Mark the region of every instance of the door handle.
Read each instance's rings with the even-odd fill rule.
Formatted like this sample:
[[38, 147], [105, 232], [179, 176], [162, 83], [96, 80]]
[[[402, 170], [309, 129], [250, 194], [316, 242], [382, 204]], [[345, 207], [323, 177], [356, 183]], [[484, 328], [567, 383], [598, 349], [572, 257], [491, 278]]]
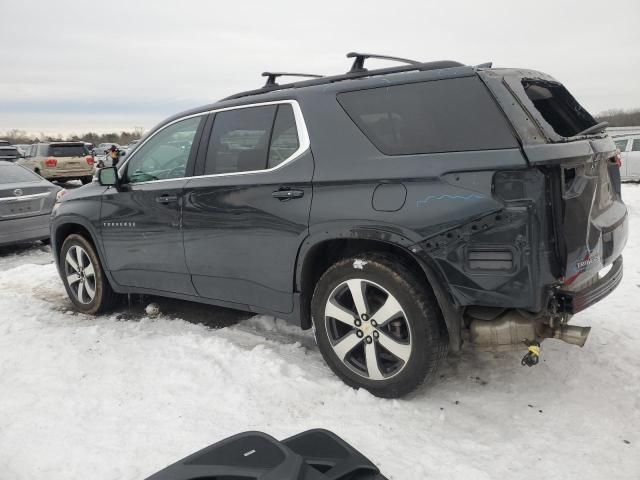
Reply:
[[272, 196], [282, 201], [291, 199], [300, 198], [304, 196], [304, 190], [282, 188], [272, 192]]
[[178, 198], [177, 195], [174, 195], [164, 194], [155, 198], [156, 202], [164, 204], [175, 202], [177, 202]]

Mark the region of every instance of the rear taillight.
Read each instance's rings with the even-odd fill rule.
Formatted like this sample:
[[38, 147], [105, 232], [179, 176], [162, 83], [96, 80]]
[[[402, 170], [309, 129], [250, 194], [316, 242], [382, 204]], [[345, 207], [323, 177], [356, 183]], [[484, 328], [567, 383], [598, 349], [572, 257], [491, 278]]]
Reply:
[[622, 165], [622, 158], [621, 154], [619, 150], [617, 150], [615, 156], [615, 162], [619, 169]]
[[57, 159], [53, 157], [48, 157], [44, 162], [47, 167], [56, 167], [57, 165]]
[[95, 161], [93, 156], [89, 155], [85, 157], [85, 159], [88, 165], [94, 165]]

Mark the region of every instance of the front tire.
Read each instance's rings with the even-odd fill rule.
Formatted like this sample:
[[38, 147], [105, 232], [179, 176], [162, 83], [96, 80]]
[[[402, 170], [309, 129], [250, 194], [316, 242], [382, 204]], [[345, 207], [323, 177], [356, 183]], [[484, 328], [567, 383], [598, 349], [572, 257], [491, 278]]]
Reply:
[[116, 295], [111, 288], [103, 270], [94, 246], [84, 236], [73, 234], [66, 238], [62, 246], [59, 262], [63, 283], [70, 299], [78, 311], [88, 314], [97, 314], [112, 307], [116, 299]]
[[312, 300], [312, 314], [318, 345], [327, 364], [344, 382], [355, 388], [364, 388], [378, 397], [395, 398], [408, 394], [433, 376], [448, 351], [448, 341], [443, 318], [430, 287], [398, 258], [372, 253], [339, 261], [327, 270], [318, 281]]

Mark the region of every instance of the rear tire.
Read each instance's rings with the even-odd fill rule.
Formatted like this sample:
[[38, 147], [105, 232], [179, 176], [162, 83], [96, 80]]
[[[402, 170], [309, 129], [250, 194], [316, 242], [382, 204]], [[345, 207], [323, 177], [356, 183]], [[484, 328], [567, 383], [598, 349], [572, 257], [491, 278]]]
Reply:
[[327, 270], [318, 281], [312, 300], [311, 308], [317, 343], [327, 364], [344, 382], [355, 388], [364, 388], [378, 397], [393, 398], [404, 396], [432, 378], [448, 352], [448, 338], [443, 318], [430, 286], [398, 258], [372, 253], [339, 261]]
[[80, 179], [83, 185], [85, 185], [92, 182], [93, 178], [92, 176], [87, 176], [80, 178]]
[[115, 304], [117, 296], [113, 291], [103, 270], [94, 246], [84, 236], [73, 234], [66, 238], [62, 246], [59, 261], [62, 280], [68, 295], [77, 310], [87, 314], [96, 314], [109, 309]]

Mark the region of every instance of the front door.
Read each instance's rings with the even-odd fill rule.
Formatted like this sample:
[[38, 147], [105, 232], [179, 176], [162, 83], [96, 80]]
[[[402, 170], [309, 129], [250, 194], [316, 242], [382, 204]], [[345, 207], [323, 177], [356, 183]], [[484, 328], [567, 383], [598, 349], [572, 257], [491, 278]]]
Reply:
[[312, 194], [313, 159], [309, 147], [308, 138], [300, 110], [296, 102], [285, 102], [278, 104], [240, 108], [216, 113], [199, 175], [185, 185], [183, 221], [186, 261], [198, 294], [204, 297], [286, 313], [292, 311], [294, 268], [299, 247], [308, 232], [308, 220]]
[[101, 216], [102, 241], [106, 255], [106, 265], [119, 285], [185, 294], [194, 294], [185, 261], [181, 225], [181, 211], [183, 190], [195, 159], [197, 140], [205, 116], [198, 116], [173, 123], [154, 134], [130, 159], [121, 171], [122, 181], [118, 188], [110, 188], [103, 194]]

